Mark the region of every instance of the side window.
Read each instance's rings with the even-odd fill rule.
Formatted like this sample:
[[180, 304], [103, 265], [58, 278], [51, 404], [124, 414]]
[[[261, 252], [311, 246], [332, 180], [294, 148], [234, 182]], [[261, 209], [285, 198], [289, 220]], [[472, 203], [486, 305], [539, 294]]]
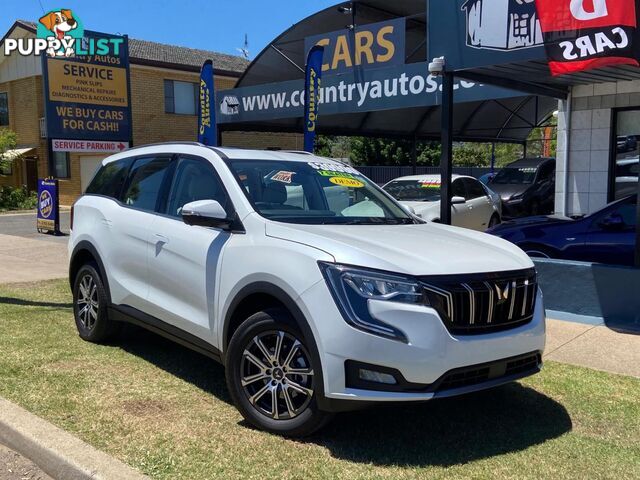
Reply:
[[482, 186], [478, 181], [468, 178], [463, 179], [466, 188], [467, 194], [467, 199], [469, 200], [487, 196], [486, 192]]
[[204, 160], [189, 158], [181, 158], [179, 162], [168, 199], [166, 213], [173, 217], [180, 217], [181, 212], [184, 205], [191, 202], [201, 200], [217, 200], [226, 210], [227, 206], [227, 197], [221, 182], [215, 173], [214, 167]]
[[540, 182], [544, 182], [552, 179], [553, 174], [555, 169], [553, 163], [548, 163], [541, 166], [540, 171], [538, 178], [539, 183]]
[[126, 205], [146, 211], [155, 211], [160, 191], [163, 181], [172, 157], [158, 157], [140, 158], [135, 160], [129, 178], [128, 186], [122, 200]]
[[451, 196], [454, 197], [458, 196], [467, 199], [467, 193], [464, 185], [462, 181], [462, 179], [457, 179], [452, 182]]
[[108, 163], [100, 168], [86, 190], [86, 194], [95, 194], [107, 196], [119, 200], [122, 187], [126, 179], [133, 160], [130, 158]]

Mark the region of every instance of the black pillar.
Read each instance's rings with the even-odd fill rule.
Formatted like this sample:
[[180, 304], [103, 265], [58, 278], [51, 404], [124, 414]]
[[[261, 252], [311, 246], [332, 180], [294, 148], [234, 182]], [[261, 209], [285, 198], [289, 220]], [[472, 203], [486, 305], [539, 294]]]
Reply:
[[441, 223], [451, 225], [451, 185], [452, 163], [453, 131], [453, 113], [454, 77], [452, 73], [444, 71], [442, 81], [442, 98], [441, 121], [441, 154], [440, 163], [441, 185], [440, 218]]
[[635, 254], [635, 266], [640, 268], [640, 181], [638, 184], [637, 206], [636, 217], [636, 233]]
[[414, 135], [413, 141], [412, 160], [412, 174], [415, 175], [417, 174], [417, 135]]

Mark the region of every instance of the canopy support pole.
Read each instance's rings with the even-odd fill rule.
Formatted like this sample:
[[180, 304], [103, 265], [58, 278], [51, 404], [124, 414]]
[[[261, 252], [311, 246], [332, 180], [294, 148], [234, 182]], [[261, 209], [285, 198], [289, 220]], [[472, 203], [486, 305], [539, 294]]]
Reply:
[[451, 186], [452, 164], [453, 132], [453, 106], [454, 84], [454, 76], [452, 72], [445, 72], [442, 75], [442, 97], [441, 120], [441, 153], [440, 164], [441, 186], [440, 217], [440, 222], [447, 225], [451, 225]]
[[640, 268], [640, 182], [638, 182], [637, 206], [636, 211], [636, 233], [635, 254], [635, 266]]
[[491, 156], [490, 167], [490, 173], [492, 174], [494, 173], [495, 165], [495, 158], [496, 160], [495, 153], [496, 143], [494, 142], [492, 142]]

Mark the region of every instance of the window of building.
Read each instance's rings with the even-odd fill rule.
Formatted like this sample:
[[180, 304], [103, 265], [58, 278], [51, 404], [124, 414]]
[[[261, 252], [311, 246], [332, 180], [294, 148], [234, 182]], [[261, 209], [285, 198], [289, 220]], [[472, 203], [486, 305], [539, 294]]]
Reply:
[[197, 110], [198, 84], [194, 83], [170, 80], [164, 80], [165, 113], [170, 113], [190, 115], [197, 115]]
[[56, 178], [70, 178], [70, 161], [68, 152], [53, 152], [53, 176]]
[[631, 109], [619, 110], [615, 112], [615, 130], [616, 140], [613, 149], [612, 160], [613, 164], [611, 170], [613, 172], [611, 181], [612, 191], [610, 195], [612, 201], [638, 192], [638, 186], [640, 159], [640, 108], [636, 109]]
[[5, 91], [4, 93], [0, 93], [0, 126], [9, 126], [9, 118], [8, 99], [8, 95]]

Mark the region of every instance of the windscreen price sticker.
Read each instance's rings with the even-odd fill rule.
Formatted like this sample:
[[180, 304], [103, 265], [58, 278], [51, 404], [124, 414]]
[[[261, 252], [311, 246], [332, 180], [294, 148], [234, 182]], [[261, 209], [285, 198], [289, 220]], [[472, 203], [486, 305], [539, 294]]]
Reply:
[[333, 184], [345, 187], [356, 188], [360, 188], [364, 187], [364, 183], [358, 180], [352, 178], [342, 177], [333, 177], [328, 179]]

